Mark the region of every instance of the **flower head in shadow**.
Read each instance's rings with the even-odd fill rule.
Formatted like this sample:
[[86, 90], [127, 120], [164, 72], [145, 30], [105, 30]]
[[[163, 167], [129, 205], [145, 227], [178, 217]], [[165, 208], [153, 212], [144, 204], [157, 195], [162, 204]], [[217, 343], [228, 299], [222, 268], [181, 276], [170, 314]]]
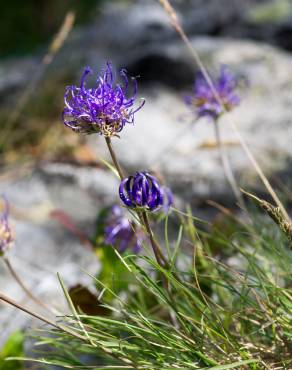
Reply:
[[0, 256], [4, 254], [12, 245], [14, 241], [8, 218], [9, 218], [9, 208], [7, 200], [3, 196], [3, 200], [4, 208], [1, 215], [0, 216]]
[[139, 208], [150, 211], [154, 211], [164, 206], [168, 209], [172, 203], [173, 200], [172, 195], [169, 189], [160, 185], [155, 177], [146, 172], [137, 172], [136, 174], [122, 180], [120, 184], [119, 190], [119, 194], [121, 199], [125, 205], [131, 208]]
[[116, 83], [112, 65], [108, 62], [105, 68], [98, 77], [96, 82], [96, 86], [91, 88], [87, 88], [86, 83], [87, 76], [93, 72], [89, 67], [85, 67], [81, 81], [80, 86], [67, 86], [64, 97], [65, 107], [62, 114], [63, 123], [76, 132], [87, 134], [98, 133], [106, 137], [117, 136], [127, 123], [134, 123], [135, 113], [142, 108], [144, 104], [144, 100], [136, 107], [134, 107], [137, 94], [137, 81], [133, 79], [133, 94], [128, 98], [129, 82], [126, 71], [122, 69], [120, 74], [123, 84]]
[[105, 232], [105, 244], [112, 245], [121, 253], [125, 252], [128, 249], [132, 249], [134, 253], [138, 253], [141, 249], [144, 238], [144, 234], [138, 225], [131, 221], [125, 216], [124, 211], [120, 206], [114, 205], [111, 210], [111, 213], [108, 218], [106, 223]]
[[194, 86], [194, 94], [185, 98], [186, 103], [194, 109], [198, 117], [207, 117], [212, 120], [217, 120], [218, 118], [225, 110], [230, 111], [240, 103], [240, 98], [236, 91], [238, 86], [238, 80], [233, 73], [229, 70], [227, 66], [223, 65], [220, 70], [219, 76], [215, 79], [211, 77], [214, 88], [219, 98], [220, 102], [219, 102], [205, 78], [201, 72], [197, 75]]

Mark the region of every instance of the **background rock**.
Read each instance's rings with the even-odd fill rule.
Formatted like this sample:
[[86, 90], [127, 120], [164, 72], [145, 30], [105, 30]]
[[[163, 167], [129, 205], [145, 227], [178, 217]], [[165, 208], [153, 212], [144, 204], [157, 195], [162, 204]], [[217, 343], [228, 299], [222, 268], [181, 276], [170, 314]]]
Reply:
[[[15, 229], [16, 243], [9, 253], [9, 258], [14, 268], [25, 283], [39, 297], [45, 302], [63, 312], [69, 312], [64, 300], [64, 296], [57, 278], [57, 271], [61, 276], [68, 288], [78, 284], [92, 285], [92, 280], [84, 271], [94, 274], [99, 270], [99, 260], [57, 221], [51, 217], [51, 210], [61, 210], [66, 212], [83, 232], [90, 236], [94, 235], [95, 220], [99, 209], [106, 205], [110, 205], [115, 199], [116, 179], [110, 173], [92, 168], [76, 168], [69, 165], [55, 164], [47, 164], [32, 172], [0, 183], [0, 193], [5, 193], [10, 203], [12, 218], [11, 222]], [[7, 337], [8, 333], [31, 322], [30, 318], [25, 314], [9, 306], [0, 304], [0, 313], [1, 330], [0, 337], [0, 346]], [[10, 276], [2, 260], [0, 260], [0, 281], [1, 291], [26, 306], [48, 315], [43, 309], [27, 298], [19, 287]]]
[[[145, 48], [150, 58], [149, 51], [154, 47], [158, 48], [165, 43], [174, 42], [180, 39], [171, 26], [168, 18], [157, 0], [138, 0], [131, 2], [107, 1], [98, 12], [91, 12], [96, 15], [96, 20], [84, 26], [76, 26], [49, 69], [50, 78], [62, 74], [67, 75], [79, 73], [80, 67], [86, 64], [98, 66], [106, 59], [113, 59], [119, 65], [129, 64], [128, 54], [136, 54], [136, 58]], [[292, 0], [232, 0], [200, 0], [196, 1], [188, 0], [176, 0], [171, 2], [176, 10], [179, 18], [185, 30], [190, 37], [203, 35], [263, 41], [291, 50], [292, 19], [291, 15], [292, 5]], [[20, 89], [31, 80], [32, 74], [41, 59], [40, 54], [23, 58], [14, 58], [0, 64], [0, 98], [14, 95], [18, 88]], [[146, 63], [149, 70], [155, 73], [154, 65], [149, 68], [150, 63]]]
[[[191, 92], [191, 86], [178, 90], [173, 88], [173, 78], [177, 67], [166, 69], [161, 68], [158, 83], [148, 83], [143, 90], [143, 77], [140, 94], [146, 98], [146, 103], [143, 109], [138, 112], [135, 127], [128, 127], [123, 131], [122, 140], [114, 140], [118, 155], [124, 166], [130, 170], [149, 168], [163, 173], [171, 187], [189, 201], [196, 199], [198, 203], [211, 196], [228, 203], [232, 195], [224, 177], [217, 148], [207, 143], [214, 142], [214, 129], [211, 123], [203, 119], [194, 123], [194, 117], [183, 101], [184, 94]], [[241, 148], [237, 135], [232, 130], [229, 119], [235, 122], [241, 134], [247, 142], [267, 175], [282, 169], [285, 173], [285, 168], [291, 157], [289, 142], [292, 132], [291, 120], [292, 114], [291, 102], [292, 98], [292, 60], [291, 56], [272, 47], [254, 42], [206, 38], [194, 38], [192, 44], [211, 71], [221, 64], [228, 64], [249, 85], [242, 92], [242, 103], [236, 110], [220, 121], [223, 140], [228, 144], [227, 149], [232, 165], [243, 186], [254, 185], [255, 173], [248, 159]], [[146, 56], [150, 54], [158, 60], [160, 56], [170, 61], [168, 65], [180, 66], [182, 79], [192, 81], [192, 61], [185, 48], [180, 42], [169, 42], [160, 47], [143, 50], [144, 54], [136, 59], [129, 54], [130, 66], [135, 69], [143, 65]], [[107, 156], [106, 151], [94, 145], [98, 156]], [[95, 142], [96, 138], [90, 137], [90, 141]], [[166, 77], [172, 82], [166, 84]]]

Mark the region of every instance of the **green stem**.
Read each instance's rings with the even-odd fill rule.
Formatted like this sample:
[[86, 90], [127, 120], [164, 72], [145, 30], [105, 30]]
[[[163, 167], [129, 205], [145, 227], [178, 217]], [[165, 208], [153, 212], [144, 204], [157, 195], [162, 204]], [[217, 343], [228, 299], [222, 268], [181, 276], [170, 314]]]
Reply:
[[72, 335], [77, 338], [82, 340], [86, 340], [85, 339], [84, 337], [62, 325], [60, 325], [49, 319], [39, 314], [34, 312], [27, 308], [21, 305], [2, 293], [0, 291], [0, 300], [1, 300], [18, 309], [41, 321], [56, 328], [69, 334]]
[[[156, 241], [155, 239], [151, 228], [149, 222], [147, 215], [145, 211], [142, 211], [140, 215], [139, 215], [141, 222], [144, 226], [146, 230], [149, 237], [154, 254], [159, 265], [165, 268], [168, 264], [165, 258], [159, 245]], [[120, 165], [113, 148], [112, 145], [110, 137], [105, 137], [106, 143], [110, 153], [112, 160], [121, 180], [123, 180], [124, 176], [123, 171]]]
[[168, 265], [168, 263], [162, 252], [162, 251], [159, 245], [155, 239], [154, 236], [153, 232], [150, 226], [147, 214], [145, 211], [142, 211], [141, 216], [141, 218], [145, 227], [150, 240], [153, 251], [157, 261], [159, 265], [163, 267], [167, 267]]
[[111, 156], [113, 162], [121, 180], [124, 178], [123, 170], [122, 169], [118, 161], [112, 146], [111, 139], [110, 137], [105, 137], [105, 140]]
[[[141, 220], [145, 227], [150, 240], [151, 245], [157, 262], [162, 268], [169, 268], [169, 264], [165, 257], [164, 256], [160, 247], [156, 240], [155, 240], [153, 232], [149, 223], [148, 217], [146, 212], [142, 210], [140, 217]], [[162, 272], [162, 282], [165, 289], [168, 293], [171, 298], [171, 292], [171, 288], [168, 279], [164, 275]], [[171, 320], [176, 327], [177, 324], [176, 320], [175, 318], [171, 316]]]
[[[23, 306], [16, 302], [12, 299], [0, 292], [0, 302], [1, 300], [18, 309], [39, 320], [61, 331], [73, 336], [74, 337], [87, 343], [91, 344], [91, 342], [88, 338], [81, 335], [73, 330], [72, 330], [65, 326], [58, 324], [51, 320], [43, 316], [38, 314]], [[118, 356], [113, 352], [108, 349], [101, 346], [99, 348], [106, 354], [115, 358], [122, 361], [128, 365], [129, 363], [119, 356]], [[131, 365], [135, 368], [137, 368], [134, 363], [130, 364]]]

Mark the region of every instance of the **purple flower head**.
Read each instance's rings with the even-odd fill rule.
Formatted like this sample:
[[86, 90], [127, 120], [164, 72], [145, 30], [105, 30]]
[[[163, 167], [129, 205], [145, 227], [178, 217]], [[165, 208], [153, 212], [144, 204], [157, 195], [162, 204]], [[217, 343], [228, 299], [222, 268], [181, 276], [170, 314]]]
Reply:
[[0, 216], [0, 256], [4, 254], [12, 245], [14, 240], [11, 229], [9, 225], [8, 219], [9, 215], [9, 209], [7, 200], [3, 197], [4, 206], [4, 210]]
[[164, 190], [165, 188], [160, 186], [155, 177], [146, 172], [137, 172], [136, 174], [125, 179], [121, 181], [119, 189], [119, 194], [121, 199], [126, 206], [133, 208], [140, 207], [146, 210], [153, 211], [158, 209], [170, 202], [173, 200], [168, 196], [166, 191]]
[[133, 93], [131, 97], [127, 97], [129, 83], [126, 71], [122, 68], [120, 75], [123, 82], [122, 84], [115, 83], [115, 78], [111, 63], [107, 62], [106, 67], [97, 78], [96, 87], [91, 88], [87, 88], [85, 81], [88, 75], [92, 73], [89, 67], [85, 67], [81, 81], [80, 86], [67, 86], [64, 97], [65, 107], [62, 114], [62, 118], [65, 125], [69, 127], [74, 131], [80, 133], [89, 134], [98, 133], [107, 137], [116, 136], [123, 128], [128, 123], [134, 123], [134, 117], [136, 112], [141, 109], [144, 104], [144, 100], [142, 100], [139, 106], [134, 108], [137, 92], [137, 81], [133, 79]]
[[127, 217], [126, 217], [122, 208], [116, 205], [114, 205], [111, 210], [111, 213], [107, 220], [105, 230], [105, 243], [109, 245], [113, 245], [121, 254], [127, 249], [131, 248], [134, 253], [138, 253], [141, 249], [142, 243], [144, 239], [144, 235], [142, 231], [137, 224], [129, 221]]
[[[212, 120], [216, 120], [223, 113], [223, 109], [215, 97], [212, 90], [202, 74], [200, 72], [195, 80], [194, 89], [194, 94], [185, 98], [186, 103], [194, 108], [199, 118], [200, 117], [207, 117]], [[236, 90], [238, 86], [238, 80], [226, 65], [221, 65], [220, 73], [217, 79], [212, 79], [214, 87], [224, 106], [225, 110], [230, 111], [241, 102], [238, 94], [237, 96]]]

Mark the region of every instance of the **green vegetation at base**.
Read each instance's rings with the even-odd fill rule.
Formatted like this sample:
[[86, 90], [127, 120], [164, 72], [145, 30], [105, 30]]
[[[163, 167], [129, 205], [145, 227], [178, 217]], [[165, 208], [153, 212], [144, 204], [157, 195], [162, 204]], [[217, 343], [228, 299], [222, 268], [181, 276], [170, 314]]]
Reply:
[[11, 357], [19, 357], [23, 356], [24, 334], [20, 331], [15, 331], [17, 332], [12, 333], [4, 345], [2, 349], [0, 349], [0, 370], [20, 370], [24, 369], [21, 362], [16, 360], [11, 361], [7, 360]]

